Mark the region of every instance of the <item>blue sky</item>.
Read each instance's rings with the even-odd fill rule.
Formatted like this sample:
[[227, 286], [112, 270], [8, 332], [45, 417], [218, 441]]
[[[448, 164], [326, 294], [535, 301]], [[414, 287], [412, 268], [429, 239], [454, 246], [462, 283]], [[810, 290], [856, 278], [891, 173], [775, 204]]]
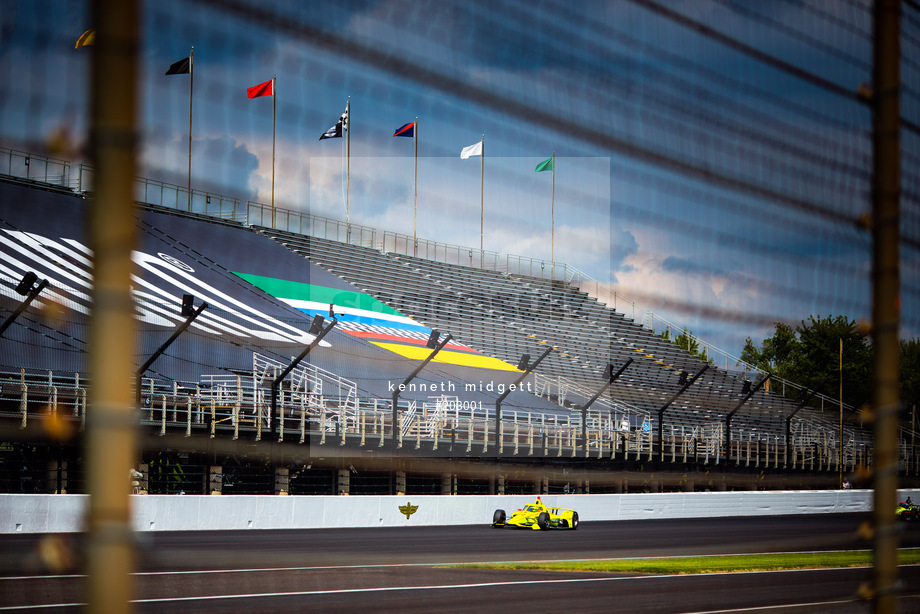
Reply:
[[[396, 128], [419, 117], [418, 236], [447, 243], [479, 247], [480, 159], [460, 160], [459, 151], [485, 135], [484, 248], [500, 252], [568, 263], [735, 355], [748, 335], [759, 341], [776, 318], [795, 323], [813, 314], [870, 318], [868, 234], [837, 218], [854, 219], [869, 207], [870, 117], [867, 107], [775, 66], [782, 63], [849, 90], [871, 80], [870, 22], [861, 1], [834, 7], [808, 0], [753, 3], [717, 0], [584, 2], [576, 16], [561, 2], [423, 3], [406, 0], [255, 3], [237, 13], [216, 9], [211, 2], [144, 2], [142, 175], [184, 185], [187, 170], [188, 76], [163, 76], [167, 67], [195, 48], [192, 184], [197, 187], [268, 203], [271, 183], [271, 98], [246, 99], [245, 88], [277, 76], [275, 205], [344, 220], [343, 140], [317, 140], [352, 99], [350, 214], [352, 222], [409, 235], [413, 233], [413, 140], [390, 137]], [[86, 129], [88, 49], [73, 50], [73, 42], [89, 24], [87, 4], [62, 0], [6, 1], [0, 29], [0, 144], [35, 151], [60, 129], [68, 130], [73, 148], [60, 156], [79, 159]], [[916, 253], [906, 253], [904, 335], [918, 334]], [[555, 227], [550, 227], [551, 173], [533, 173], [535, 164], [556, 152]], [[740, 51], [735, 42], [769, 56], [774, 66]], [[685, 25], [683, 18], [716, 32], [713, 37]], [[905, 188], [916, 179], [905, 173]]]

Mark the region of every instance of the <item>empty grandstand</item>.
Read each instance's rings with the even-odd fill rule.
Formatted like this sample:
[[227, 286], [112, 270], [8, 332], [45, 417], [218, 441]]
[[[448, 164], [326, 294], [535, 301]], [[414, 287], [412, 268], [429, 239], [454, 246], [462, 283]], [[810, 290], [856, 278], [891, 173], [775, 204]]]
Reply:
[[[279, 210], [277, 229], [266, 225], [259, 205], [207, 194], [200, 211], [181, 211], [182, 188], [162, 184], [152, 199], [149, 181], [138, 180], [140, 231], [134, 292], [141, 329], [137, 364], [148, 364], [135, 383], [145, 433], [142, 491], [304, 493], [607, 491], [781, 487], [835, 484], [837, 474], [873, 464], [871, 439], [849, 407], [841, 430], [837, 402], [722, 355], [705, 362], [565, 279], [523, 273], [500, 256], [449, 262], [450, 247], [430, 242], [432, 259], [409, 255], [384, 233], [313, 216], [295, 232], [290, 220], [299, 214]], [[83, 488], [78, 437], [87, 420], [86, 337], [87, 291], [92, 275], [84, 227], [85, 190], [67, 163], [7, 150], [10, 170], [22, 155], [57, 171], [39, 178], [5, 175], [2, 185], [3, 308], [10, 314], [22, 300], [15, 286], [30, 271], [48, 285], [3, 335], [2, 420], [23, 428], [60, 423], [75, 437], [55, 445], [9, 444], [4, 453], [4, 491], [73, 492]], [[901, 469], [915, 476], [917, 459], [903, 442]], [[161, 344], [185, 323], [189, 327], [160, 355]]]

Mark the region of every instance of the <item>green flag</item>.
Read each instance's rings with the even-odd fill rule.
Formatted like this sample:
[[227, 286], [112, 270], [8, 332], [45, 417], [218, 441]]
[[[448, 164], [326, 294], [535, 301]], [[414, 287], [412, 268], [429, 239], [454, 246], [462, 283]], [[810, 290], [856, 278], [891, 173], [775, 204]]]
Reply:
[[553, 171], [553, 158], [549, 158], [539, 163], [535, 168], [535, 172], [548, 171]]

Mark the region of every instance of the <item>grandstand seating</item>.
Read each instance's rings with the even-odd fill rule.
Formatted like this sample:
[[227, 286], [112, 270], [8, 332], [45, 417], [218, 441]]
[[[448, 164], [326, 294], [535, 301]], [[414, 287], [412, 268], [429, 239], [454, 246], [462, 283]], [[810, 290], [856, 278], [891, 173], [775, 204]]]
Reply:
[[[680, 390], [680, 372], [686, 372], [692, 378], [706, 363], [565, 282], [446, 263], [262, 227], [255, 229], [401, 312], [433, 328], [452, 333], [457, 340], [515, 365], [524, 352], [534, 357], [548, 345], [556, 348], [540, 366], [540, 373], [572, 383], [570, 390], [595, 390], [603, 384], [603, 371], [608, 362], [616, 370], [630, 358], [635, 360], [607, 393], [607, 404], [619, 400], [648, 413], [654, 421], [663, 404]], [[741, 402], [743, 382], [735, 375], [712, 366], [668, 408], [663, 418], [666, 424], [689, 430], [724, 425], [726, 416]], [[785, 397], [760, 390], [732, 416], [733, 440], [785, 439], [786, 418], [796, 412], [797, 405]], [[838, 427], [811, 409], [801, 409], [794, 419], [819, 426], [813, 433], [835, 433]], [[587, 400], [587, 393], [569, 393], [566, 405], [575, 408]], [[855, 431], [853, 436], [864, 442], [865, 436]], [[803, 437], [810, 429], [799, 429]]]

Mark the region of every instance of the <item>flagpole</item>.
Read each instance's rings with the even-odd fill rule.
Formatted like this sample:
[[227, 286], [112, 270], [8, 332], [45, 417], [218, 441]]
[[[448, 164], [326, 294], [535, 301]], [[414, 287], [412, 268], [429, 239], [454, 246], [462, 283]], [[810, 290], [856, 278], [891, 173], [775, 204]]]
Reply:
[[275, 225], [274, 187], [275, 173], [275, 133], [276, 111], [276, 100], [277, 96], [276, 87], [276, 76], [273, 74], [272, 83], [273, 117], [272, 126], [272, 168], [271, 191], [271, 225], [273, 229]]
[[553, 152], [552, 159], [552, 185], [551, 208], [551, 280], [554, 279], [554, 202], [555, 180], [555, 152]]
[[345, 243], [351, 243], [351, 220], [348, 209], [348, 192], [351, 185], [351, 95], [345, 105]]
[[189, 128], [188, 151], [188, 182], [187, 186], [188, 196], [188, 212], [192, 211], [191, 171], [191, 158], [192, 136], [192, 113], [193, 83], [193, 65], [194, 47], [192, 47], [190, 52], [189, 59], [190, 86], [189, 95]]
[[484, 160], [485, 156], [484, 151], [484, 133], [481, 138], [481, 217], [480, 240], [480, 268], [483, 269], [483, 243], [484, 221]]
[[415, 181], [414, 204], [414, 229], [413, 234], [414, 254], [417, 258], [417, 180], [418, 158], [418, 118], [417, 115], [414, 128], [415, 152]]

